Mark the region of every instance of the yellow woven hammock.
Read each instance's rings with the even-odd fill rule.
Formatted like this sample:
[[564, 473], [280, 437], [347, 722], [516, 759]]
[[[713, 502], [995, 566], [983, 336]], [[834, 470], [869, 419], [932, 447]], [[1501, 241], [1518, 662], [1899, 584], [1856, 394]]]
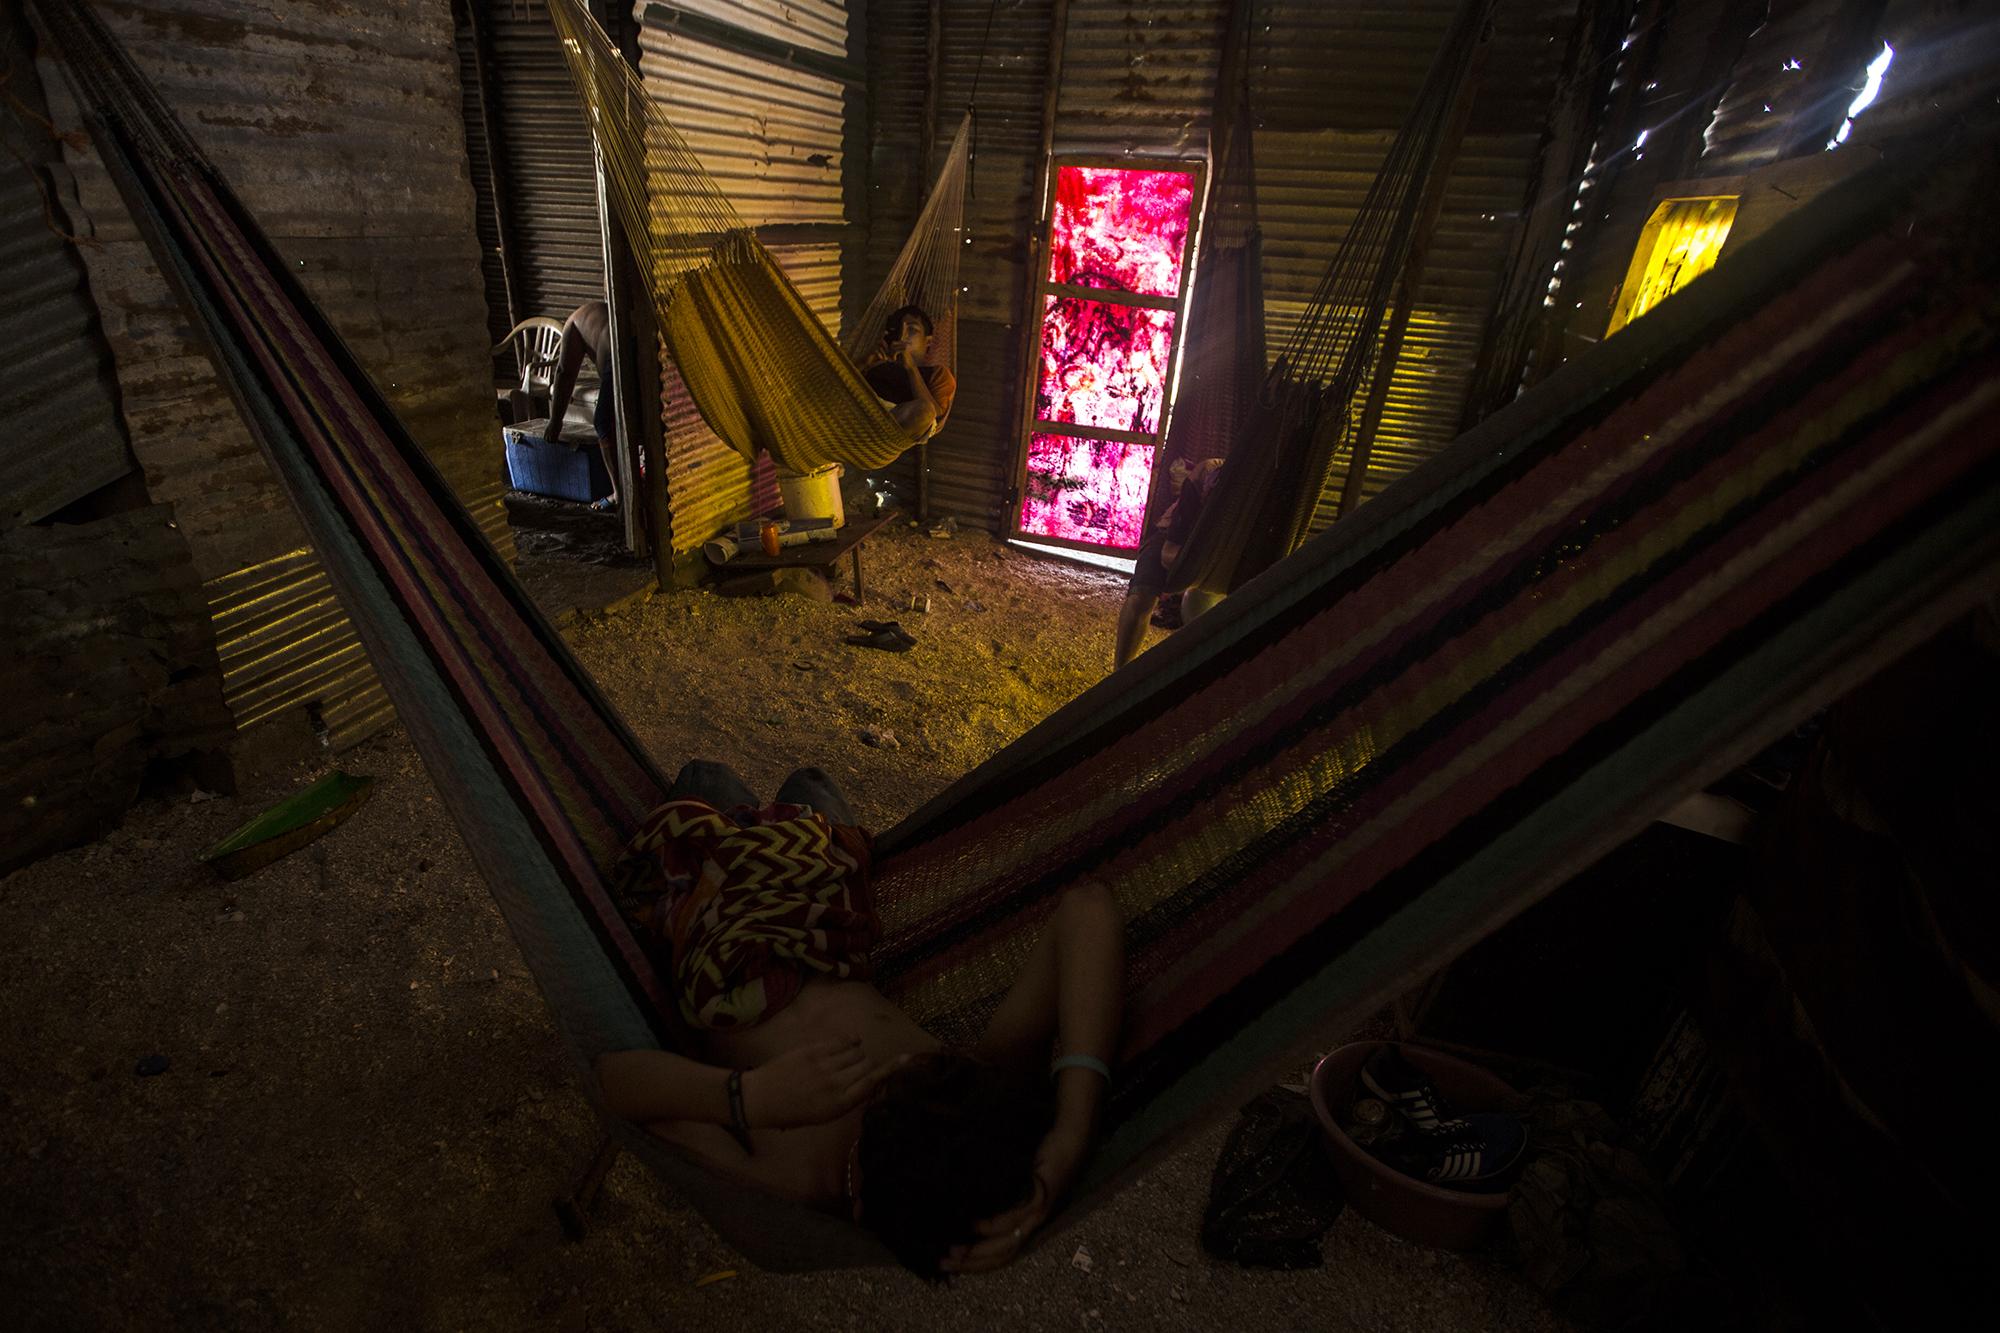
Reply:
[[864, 316], [851, 327], [845, 347], [834, 340], [644, 87], [644, 82], [579, 0], [549, 0], [548, 9], [602, 156], [608, 195], [639, 260], [663, 339], [705, 423], [748, 460], [764, 448], [784, 467], [806, 473], [833, 461], [868, 470], [889, 464], [915, 442], [861, 376], [857, 363], [879, 340], [888, 314], [906, 303], [922, 306], [937, 326], [926, 363], [954, 369], [958, 253], [962, 240], [969, 120], [963, 121], [915, 227]]

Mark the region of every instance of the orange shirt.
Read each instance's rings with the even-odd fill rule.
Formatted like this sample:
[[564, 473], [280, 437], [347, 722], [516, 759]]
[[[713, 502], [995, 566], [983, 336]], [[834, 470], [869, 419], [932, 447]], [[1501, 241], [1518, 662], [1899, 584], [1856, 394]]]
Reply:
[[[877, 354], [863, 366], [863, 377], [879, 395], [893, 403], [907, 402], [915, 396], [900, 365], [896, 360]], [[956, 380], [951, 371], [943, 366], [923, 365], [919, 370], [937, 405], [937, 417], [942, 422], [949, 414], [956, 394]]]

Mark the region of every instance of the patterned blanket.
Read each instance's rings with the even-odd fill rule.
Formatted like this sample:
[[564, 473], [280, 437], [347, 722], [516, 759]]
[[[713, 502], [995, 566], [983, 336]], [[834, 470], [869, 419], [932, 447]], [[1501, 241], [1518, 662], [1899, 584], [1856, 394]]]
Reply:
[[869, 885], [870, 836], [859, 828], [834, 824], [806, 806], [775, 804], [760, 810], [741, 808], [724, 813], [697, 799], [667, 801], [645, 819], [626, 847], [616, 876], [617, 899], [660, 971], [670, 977], [682, 1015], [691, 1025], [715, 1031], [751, 1027], [779, 1011], [798, 994], [808, 970], [843, 979], [870, 978], [868, 952], [881, 933]]

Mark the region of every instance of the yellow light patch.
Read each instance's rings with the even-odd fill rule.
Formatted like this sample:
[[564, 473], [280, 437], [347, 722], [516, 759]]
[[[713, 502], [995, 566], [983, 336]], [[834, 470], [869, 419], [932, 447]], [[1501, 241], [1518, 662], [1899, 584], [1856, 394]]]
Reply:
[[1736, 195], [1665, 200], [1658, 205], [1642, 231], [1607, 331], [1607, 337], [1636, 319], [1694, 278], [1714, 266], [1736, 216], [1739, 201]]

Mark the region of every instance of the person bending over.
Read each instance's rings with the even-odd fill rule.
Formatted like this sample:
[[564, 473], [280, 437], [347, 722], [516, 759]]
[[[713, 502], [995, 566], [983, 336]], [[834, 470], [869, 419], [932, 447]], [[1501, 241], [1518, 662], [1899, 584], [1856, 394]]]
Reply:
[[922, 364], [935, 330], [931, 317], [919, 306], [907, 305], [889, 314], [884, 333], [874, 352], [861, 363], [863, 376], [873, 390], [892, 407], [892, 415], [915, 443], [927, 440], [941, 429], [955, 399], [956, 381], [951, 371], [944, 366]]
[[619, 501], [617, 486], [615, 397], [613, 386], [613, 355], [608, 304], [598, 299], [579, 306], [565, 320], [559, 359], [551, 384], [550, 411], [543, 438], [550, 443], [564, 443], [562, 436], [563, 421], [584, 359], [588, 357], [598, 371], [599, 386], [594, 418], [595, 432], [611, 488], [610, 495], [593, 502], [593, 509], [615, 510]]
[[1223, 460], [1207, 459], [1188, 465], [1175, 501], [1149, 528], [1138, 552], [1128, 589], [1118, 614], [1113, 669], [1124, 666], [1139, 650], [1152, 609], [1164, 593], [1181, 591], [1184, 624], [1212, 606], [1219, 598], [1190, 586], [1185, 576], [1177, 576], [1174, 567], [1197, 522]]
[[878, 1236], [904, 1266], [927, 1278], [992, 1269], [1010, 1260], [1074, 1184], [1094, 1140], [1121, 1018], [1124, 961], [1121, 917], [1107, 888], [1087, 880], [1065, 891], [978, 1042], [968, 1050], [949, 1050], [872, 986], [867, 952], [879, 935], [868, 879], [870, 841], [832, 780], [814, 768], [793, 773], [767, 807], [726, 766], [696, 760], [681, 771], [667, 801], [635, 833], [615, 880], [617, 900], [667, 977], [691, 1037], [688, 1054], [641, 1049], [607, 1054], [597, 1064], [606, 1107], [747, 1184], [852, 1218]]

